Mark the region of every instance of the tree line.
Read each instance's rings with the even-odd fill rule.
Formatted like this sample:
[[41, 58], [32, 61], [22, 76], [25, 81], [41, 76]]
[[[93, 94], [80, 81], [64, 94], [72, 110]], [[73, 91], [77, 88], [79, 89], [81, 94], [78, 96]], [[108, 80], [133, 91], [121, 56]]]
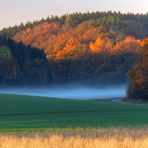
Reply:
[[[6, 28], [0, 31], [0, 85], [33, 85], [37, 86], [44, 85], [42, 86], [58, 83], [78, 83], [96, 85], [120, 84], [118, 83], [126, 84], [131, 79], [129, 94], [130, 98], [141, 97], [146, 98], [147, 94], [147, 64], [147, 51], [148, 21], [148, 14], [130, 14], [132, 13], [123, 14], [119, 12], [101, 12], [91, 13], [81, 13], [67, 14], [60, 17], [56, 16], [52, 16], [32, 23], [23, 24], [17, 26]], [[126, 73], [130, 70], [129, 74]], [[139, 93], [143, 91], [145, 93]]]

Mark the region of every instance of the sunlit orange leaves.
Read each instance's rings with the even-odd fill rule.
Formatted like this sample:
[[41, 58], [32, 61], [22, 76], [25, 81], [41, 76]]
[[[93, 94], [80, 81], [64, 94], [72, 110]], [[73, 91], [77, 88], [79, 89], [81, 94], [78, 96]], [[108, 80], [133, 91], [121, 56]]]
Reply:
[[86, 43], [90, 43], [90, 41], [94, 41], [97, 35], [97, 29], [95, 28], [91, 28], [93, 29], [89, 29], [84, 32], [80, 38], [80, 40], [81, 40]]
[[[140, 43], [141, 45], [141, 46], [145, 46], [146, 43], [148, 39], [147, 38], [143, 41], [142, 42], [134, 37], [125, 35], [125, 33], [120, 33], [109, 26], [105, 26], [105, 25], [100, 27], [91, 25], [91, 20], [89, 20], [81, 23], [77, 26], [73, 28], [69, 27], [65, 25], [61, 25], [57, 23], [49, 23], [45, 22], [41, 24], [36, 25], [31, 28], [27, 28], [27, 29], [16, 34], [14, 38], [17, 42], [22, 41], [24, 44], [39, 48], [44, 50], [46, 55], [47, 60], [54, 59], [60, 59], [69, 58], [73, 59], [83, 55], [87, 53], [94, 53], [107, 52], [115, 54], [121, 52], [136, 53], [140, 51]], [[105, 32], [101, 32], [102, 28], [107, 28]]]
[[[50, 23], [50, 24], [46, 22], [35, 26], [32, 28], [28, 28], [25, 30], [18, 33], [14, 36], [14, 40], [19, 41], [17, 42], [22, 41], [24, 41], [22, 42], [26, 45], [32, 44], [31, 45], [35, 47], [42, 48], [42, 43], [44, 43], [49, 36], [55, 33], [59, 26], [57, 25], [59, 24], [54, 23]], [[48, 31], [48, 35], [47, 33]]]
[[127, 37], [121, 41], [116, 43], [116, 44], [113, 49], [112, 52], [130, 52], [137, 53], [140, 49], [140, 40], [135, 39], [134, 37], [129, 36]]
[[57, 59], [59, 59], [63, 58], [69, 54], [72, 54], [70, 53], [75, 51], [76, 50], [72, 50], [77, 46], [77, 47], [80, 46], [80, 42], [78, 41], [79, 40], [73, 37], [72, 37], [69, 39], [68, 40], [64, 48], [62, 48], [64, 49], [58, 52], [57, 51], [56, 58]]
[[93, 52], [98, 52], [109, 51], [112, 47], [112, 41], [107, 37], [98, 37], [96, 41], [94, 42], [96, 43], [90, 43], [90, 50]]
[[145, 39], [141, 41], [140, 45], [143, 49], [147, 49], [148, 51], [148, 37], [145, 38]]

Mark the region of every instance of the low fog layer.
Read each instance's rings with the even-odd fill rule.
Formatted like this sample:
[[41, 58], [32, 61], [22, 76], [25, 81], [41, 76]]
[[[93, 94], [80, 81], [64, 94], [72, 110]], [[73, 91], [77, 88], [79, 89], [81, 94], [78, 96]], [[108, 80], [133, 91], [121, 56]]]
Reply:
[[25, 95], [36, 96], [52, 97], [57, 98], [75, 99], [104, 99], [117, 98], [121, 98], [126, 97], [126, 86], [115, 86], [104, 88], [98, 87], [93, 88], [89, 87], [80, 87], [76, 86], [72, 87], [64, 86], [53, 86], [55, 87], [41, 88], [6, 88], [0, 89], [0, 93], [13, 94]]

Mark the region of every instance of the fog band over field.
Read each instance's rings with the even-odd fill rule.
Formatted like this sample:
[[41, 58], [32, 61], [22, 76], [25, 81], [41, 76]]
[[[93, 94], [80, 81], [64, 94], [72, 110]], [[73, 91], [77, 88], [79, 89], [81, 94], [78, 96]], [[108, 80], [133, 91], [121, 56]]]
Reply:
[[126, 88], [128, 88], [124, 85], [125, 86], [111, 86], [106, 88], [96, 87], [90, 87], [76, 86], [72, 87], [70, 86], [56, 86], [45, 88], [8, 88], [0, 88], [0, 93], [11, 94], [25, 95], [36, 96], [40, 96], [57, 98], [74, 99], [104, 99], [117, 98], [121, 98], [126, 97]]

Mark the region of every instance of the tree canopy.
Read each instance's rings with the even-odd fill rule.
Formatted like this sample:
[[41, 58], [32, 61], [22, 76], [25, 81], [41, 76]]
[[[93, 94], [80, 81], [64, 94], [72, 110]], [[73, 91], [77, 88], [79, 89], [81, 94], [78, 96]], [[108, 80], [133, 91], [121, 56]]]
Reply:
[[148, 102], [148, 38], [145, 38], [141, 43], [141, 53], [139, 58], [135, 63], [133, 67], [129, 72], [129, 74], [128, 74], [131, 81], [131, 83], [129, 89], [129, 96], [130, 98], [139, 99], [146, 99]]
[[143, 42], [143, 39], [148, 36], [148, 14], [130, 14], [132, 13], [123, 14], [119, 12], [100, 12], [92, 13], [86, 12], [88, 13], [81, 13], [67, 14], [60, 17], [56, 16], [52, 16], [32, 23], [23, 24], [23, 23], [17, 26], [6, 28], [0, 31], [0, 51], [1, 65], [0, 74], [1, 72], [0, 80], [0, 84], [12, 82], [16, 84], [44, 84], [73, 82], [97, 84], [122, 83], [128, 83], [127, 73], [132, 66], [134, 62], [141, 53], [141, 47], [146, 46]]

